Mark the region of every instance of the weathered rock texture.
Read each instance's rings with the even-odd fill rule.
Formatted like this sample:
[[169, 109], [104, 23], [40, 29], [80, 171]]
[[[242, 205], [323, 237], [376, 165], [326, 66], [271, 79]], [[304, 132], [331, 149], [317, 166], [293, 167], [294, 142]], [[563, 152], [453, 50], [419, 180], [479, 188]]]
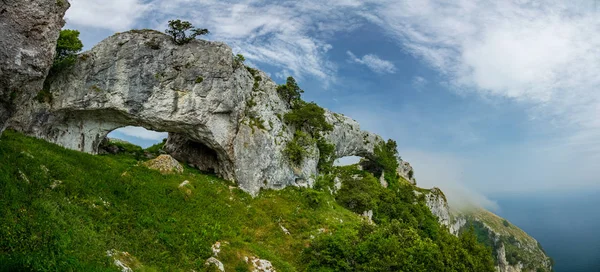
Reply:
[[[446, 198], [443, 192], [439, 188], [435, 187], [425, 194], [426, 204], [429, 208], [433, 215], [437, 216], [440, 224], [450, 228], [451, 226], [450, 209]], [[458, 230], [452, 230], [451, 228], [450, 233], [456, 234]]]
[[399, 160], [399, 166], [397, 170], [397, 172], [400, 176], [408, 181], [414, 185], [416, 185], [416, 180], [414, 175], [414, 171], [412, 167], [408, 162], [401, 160]]
[[30, 99], [42, 88], [44, 80], [53, 62], [55, 49], [60, 30], [64, 24], [63, 16], [69, 5], [68, 0], [40, 0], [18, 1], [5, 0], [0, 2], [0, 134], [4, 129], [8, 120], [16, 110], [14, 105], [21, 104]]
[[[151, 30], [136, 30], [114, 35], [101, 42], [90, 51], [82, 53], [73, 67], [61, 72], [50, 80], [51, 102], [44, 104], [34, 101], [24, 105], [10, 124], [16, 129], [75, 150], [97, 154], [99, 144], [110, 131], [127, 125], [140, 126], [153, 130], [170, 132], [170, 137], [164, 149], [177, 160], [191, 164], [203, 170], [212, 171], [224, 178], [237, 181], [242, 189], [255, 195], [262, 188], [282, 188], [289, 185], [310, 186], [316, 177], [319, 154], [316, 145], [308, 148], [310, 155], [298, 166], [291, 166], [283, 152], [286, 144], [293, 136], [294, 129], [286, 126], [281, 118], [289, 109], [276, 92], [276, 84], [262, 72], [249, 70], [242, 64], [235, 62], [230, 48], [223, 43], [198, 40], [181, 46], [175, 45], [167, 35]], [[361, 130], [357, 122], [347, 117], [327, 111], [326, 118], [333, 126], [333, 130], [324, 137], [335, 146], [335, 157], [354, 156], [372, 157], [375, 144], [382, 141], [380, 136]]]
[[183, 172], [183, 168], [179, 163], [179, 162], [169, 155], [161, 155], [156, 158], [148, 161], [144, 163], [148, 168], [157, 170], [161, 172], [162, 173], [181, 173]]
[[484, 209], [474, 209], [462, 211], [451, 209], [442, 191], [435, 187], [429, 190], [420, 189], [414, 193], [419, 194], [424, 194], [426, 200], [426, 204], [433, 214], [437, 216], [440, 224], [447, 226], [450, 232], [455, 235], [459, 235], [462, 231], [466, 231], [472, 226], [475, 228], [477, 233], [487, 233], [487, 244], [491, 244], [496, 262], [496, 271], [500, 272], [543, 271], [551, 271], [552, 264], [550, 259], [545, 253], [538, 242], [522, 230], [500, 217]]

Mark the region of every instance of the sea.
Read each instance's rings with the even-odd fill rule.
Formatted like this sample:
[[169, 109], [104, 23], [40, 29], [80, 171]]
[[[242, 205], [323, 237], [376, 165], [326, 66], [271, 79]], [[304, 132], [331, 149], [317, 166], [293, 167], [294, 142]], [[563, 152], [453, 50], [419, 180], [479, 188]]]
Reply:
[[540, 242], [547, 254], [555, 260], [555, 272], [600, 272], [600, 190], [588, 190], [586, 191], [577, 191], [528, 193], [490, 196], [491, 199], [496, 201], [499, 206], [494, 212], [519, 227]]

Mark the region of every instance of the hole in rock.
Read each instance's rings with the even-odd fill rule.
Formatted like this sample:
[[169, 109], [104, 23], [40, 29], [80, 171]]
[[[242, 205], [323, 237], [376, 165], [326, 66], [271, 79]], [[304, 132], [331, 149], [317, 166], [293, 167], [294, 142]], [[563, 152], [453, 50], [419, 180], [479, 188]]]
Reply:
[[154, 158], [161, 154], [166, 153], [163, 149], [163, 147], [167, 139], [168, 133], [149, 130], [143, 127], [125, 126], [112, 131], [98, 144], [98, 154], [128, 154], [133, 155], [138, 159], [144, 158], [149, 159]]
[[219, 161], [217, 152], [206, 144], [202, 142], [190, 139], [185, 135], [180, 133], [164, 132], [149, 130], [143, 127], [133, 126], [126, 126], [111, 131], [99, 145], [98, 150], [98, 154], [107, 154], [128, 153], [133, 154], [140, 158], [144, 157], [148, 159], [153, 158], [161, 154], [168, 154], [183, 164], [187, 164], [204, 172], [220, 175]]
[[168, 137], [168, 132], [159, 132], [147, 129], [143, 127], [125, 126], [114, 130], [107, 135], [107, 138], [112, 139], [116, 139], [128, 142], [135, 145], [139, 146], [145, 149], [153, 145], [161, 143]]
[[356, 164], [360, 161], [362, 157], [358, 156], [348, 156], [340, 158], [339, 158], [334, 161], [334, 165], [337, 166], [344, 166]]

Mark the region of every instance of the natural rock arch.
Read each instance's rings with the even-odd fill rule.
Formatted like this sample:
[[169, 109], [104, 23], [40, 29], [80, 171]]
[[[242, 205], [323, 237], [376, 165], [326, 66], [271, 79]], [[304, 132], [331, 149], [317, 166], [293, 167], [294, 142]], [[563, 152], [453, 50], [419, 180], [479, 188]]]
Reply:
[[[289, 110], [276, 93], [276, 84], [265, 74], [254, 69], [251, 73], [243, 64], [235, 62], [231, 49], [223, 43], [198, 40], [181, 46], [174, 44], [167, 35], [151, 30], [135, 30], [111, 36], [97, 45], [90, 51], [80, 54], [75, 65], [50, 79], [51, 103], [31, 102], [23, 106], [10, 125], [16, 129], [75, 150], [91, 153], [96, 153], [101, 140], [112, 130], [127, 125], [138, 126], [171, 133], [165, 148], [179, 159], [201, 168], [211, 169], [224, 178], [237, 181], [242, 189], [255, 194], [262, 188], [282, 188], [289, 185], [311, 186], [317, 173], [318, 149], [313, 146], [311, 154], [300, 166], [291, 166], [283, 152], [286, 143], [293, 137], [293, 130], [285, 125], [281, 117]], [[326, 120], [333, 125], [333, 130], [325, 135], [326, 139], [335, 145], [335, 157], [356, 156], [372, 158], [374, 146], [383, 140], [378, 135], [361, 130], [357, 122], [345, 116], [326, 111]]]

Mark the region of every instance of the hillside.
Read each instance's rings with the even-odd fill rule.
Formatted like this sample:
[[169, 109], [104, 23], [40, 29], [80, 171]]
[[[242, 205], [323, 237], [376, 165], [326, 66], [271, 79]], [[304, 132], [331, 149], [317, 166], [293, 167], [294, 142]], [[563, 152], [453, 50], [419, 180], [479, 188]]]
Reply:
[[[237, 188], [234, 184], [187, 167], [182, 174], [161, 174], [142, 165], [133, 154], [101, 155], [96, 156], [70, 150], [7, 130], [0, 140], [0, 218], [0, 266], [2, 271], [119, 271], [113, 258], [137, 271], [204, 271], [206, 260], [213, 255], [212, 247], [219, 241], [221, 249], [216, 258], [223, 263], [225, 271], [253, 271], [253, 263], [268, 264], [257, 260], [267, 260], [279, 271], [334, 271], [363, 270], [370, 266], [373, 270], [431, 271], [444, 267], [449, 271], [491, 271], [491, 253], [475, 243], [473, 235], [453, 236], [438, 224], [436, 219], [427, 209], [423, 198], [413, 197], [414, 185], [400, 182], [396, 189], [399, 193], [383, 188], [372, 174], [352, 166], [336, 169], [338, 185], [331, 179], [320, 179], [317, 190], [289, 187], [278, 191], [264, 190], [255, 198]], [[371, 209], [375, 224], [346, 208], [356, 210]], [[331, 194], [331, 188], [338, 188], [337, 193]]]
[[462, 225], [459, 231], [465, 231], [473, 227], [477, 236], [479, 241], [492, 248], [496, 266], [501, 272], [506, 271], [551, 271], [554, 264], [552, 258], [548, 257], [541, 244], [522, 230], [505, 219], [498, 216], [487, 210], [474, 208], [466, 211], [453, 211], [453, 215]]

